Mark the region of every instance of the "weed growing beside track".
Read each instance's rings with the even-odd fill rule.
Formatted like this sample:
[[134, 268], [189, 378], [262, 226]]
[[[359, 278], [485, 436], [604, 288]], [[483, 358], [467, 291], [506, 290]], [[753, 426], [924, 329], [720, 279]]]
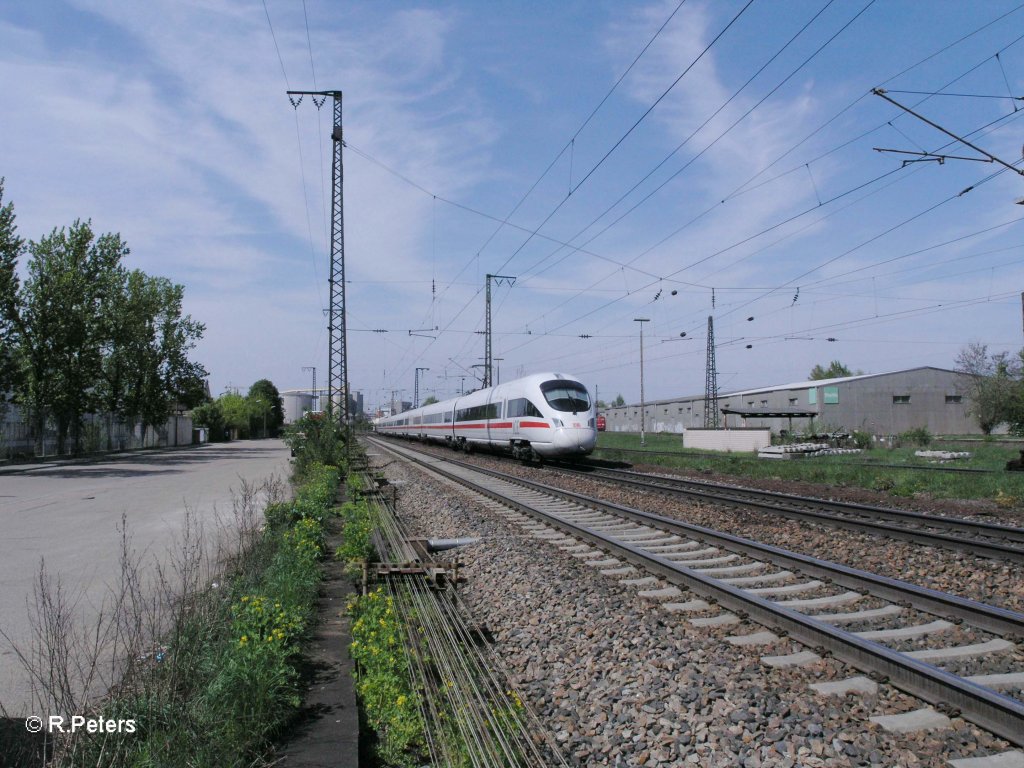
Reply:
[[381, 586], [363, 596], [353, 599], [347, 607], [353, 619], [350, 653], [358, 666], [357, 690], [368, 724], [377, 734], [376, 754], [386, 765], [407, 768], [422, 765], [430, 759], [426, 749], [424, 720], [421, 715], [422, 698], [412, 690], [408, 656], [405, 649], [407, 630], [396, 613], [393, 600]]

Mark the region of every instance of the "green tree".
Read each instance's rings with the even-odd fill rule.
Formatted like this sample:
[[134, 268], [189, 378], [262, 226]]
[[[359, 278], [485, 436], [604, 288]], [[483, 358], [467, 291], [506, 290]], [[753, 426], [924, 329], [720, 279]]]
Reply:
[[81, 434], [82, 416], [97, 405], [96, 383], [100, 378], [104, 342], [107, 326], [103, 314], [105, 303], [117, 288], [120, 262], [129, 251], [117, 234], [106, 234], [95, 239], [89, 222], [76, 221], [70, 228], [57, 230], [29, 245], [28, 277], [19, 290], [18, 301], [20, 312], [18, 323], [20, 353], [24, 363], [24, 376], [19, 385], [19, 397], [30, 409], [40, 444], [47, 417], [56, 422], [58, 451], [63, 453], [69, 436], [77, 453]]
[[425, 406], [438, 403], [440, 401], [434, 396], [428, 396], [421, 404], [421, 406]]
[[809, 380], [820, 380], [834, 378], [839, 378], [862, 374], [863, 372], [859, 370], [855, 373], [847, 366], [838, 360], [832, 360], [827, 368], [816, 364], [809, 374]]
[[613, 402], [613, 406], [618, 407], [624, 406], [625, 402], [624, 397], [620, 394], [618, 394]]
[[220, 442], [226, 440], [226, 428], [223, 414], [218, 401], [209, 401], [192, 408], [192, 419], [195, 426], [208, 428], [208, 439], [212, 442]]
[[189, 359], [189, 354], [205, 331], [205, 325], [195, 320], [189, 315], [183, 315], [184, 287], [162, 277], [149, 278], [153, 283], [152, 289], [158, 298], [158, 310], [154, 320], [156, 334], [152, 356], [155, 365], [148, 372], [150, 378], [145, 388], [146, 398], [139, 409], [142, 423], [155, 426], [163, 423], [183, 398], [192, 394], [201, 386], [205, 392], [204, 380], [208, 373], [202, 365]]
[[277, 436], [284, 421], [283, 401], [276, 386], [269, 379], [260, 379], [250, 387], [247, 397], [252, 409], [252, 416], [250, 426], [250, 434], [270, 435]]
[[188, 360], [188, 353], [205, 328], [188, 317], [181, 318], [182, 287], [162, 278], [149, 276], [139, 270], [118, 271], [116, 290], [112, 290], [102, 316], [105, 326], [104, 352], [97, 391], [112, 423], [115, 414], [128, 423], [159, 427], [176, 407], [188, 408], [205, 400], [204, 368]]
[[987, 345], [973, 341], [961, 350], [956, 360], [956, 370], [964, 374], [961, 380], [970, 402], [969, 412], [974, 417], [984, 434], [990, 434], [997, 425], [1009, 421], [1017, 430], [1024, 418], [1021, 414], [1024, 403], [1022, 376], [1024, 376], [1023, 351], [1015, 358], [1006, 352], [989, 354]]
[[17, 333], [19, 315], [17, 302], [19, 281], [16, 269], [18, 260], [24, 251], [24, 241], [17, 236], [13, 202], [3, 206], [4, 179], [0, 176], [0, 423], [2, 421], [13, 390], [18, 382]]
[[251, 403], [243, 396], [233, 393], [225, 393], [218, 398], [216, 402], [223, 418], [224, 424], [227, 429], [236, 430], [240, 438], [247, 438], [249, 434], [249, 428], [252, 415]]

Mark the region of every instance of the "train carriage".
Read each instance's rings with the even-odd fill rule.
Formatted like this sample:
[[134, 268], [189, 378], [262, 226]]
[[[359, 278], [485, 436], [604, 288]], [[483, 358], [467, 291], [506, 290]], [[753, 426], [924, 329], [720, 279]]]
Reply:
[[505, 451], [522, 459], [561, 458], [590, 454], [596, 443], [596, 412], [586, 387], [574, 377], [558, 373], [540, 373], [377, 420], [374, 427], [381, 434], [448, 443], [453, 448], [467, 450], [482, 448]]

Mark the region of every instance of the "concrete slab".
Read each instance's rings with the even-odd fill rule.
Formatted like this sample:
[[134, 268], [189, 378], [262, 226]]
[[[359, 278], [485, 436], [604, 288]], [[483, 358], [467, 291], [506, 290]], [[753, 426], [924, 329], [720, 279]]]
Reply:
[[799, 610], [805, 608], [826, 608], [851, 603], [863, 599], [864, 595], [853, 591], [849, 591], [838, 595], [815, 598], [799, 599], [784, 601], [778, 601], [777, 604], [784, 607]]
[[736, 566], [714, 567], [696, 569], [698, 573], [716, 578], [727, 576], [737, 576], [743, 574], [749, 574], [765, 569], [769, 566], [763, 562], [754, 562]]
[[798, 594], [804, 592], [814, 591], [824, 586], [822, 581], [815, 580], [783, 586], [773, 586], [749, 589], [745, 591], [755, 595], [768, 596]]
[[586, 550], [569, 552], [572, 557], [578, 559], [587, 560], [603, 557], [607, 554], [601, 550], [591, 549]]
[[842, 680], [811, 684], [810, 688], [823, 695], [834, 695], [843, 696], [849, 693], [859, 693], [872, 694], [877, 692], [878, 685], [869, 678], [862, 676], [856, 676]]
[[739, 577], [724, 578], [719, 580], [735, 586], [743, 586], [751, 584], [766, 583], [772, 583], [786, 581], [794, 576], [793, 572], [784, 570], [772, 574], [768, 574]]
[[[317, 623], [309, 642], [303, 650], [308, 687], [291, 738], [279, 751], [280, 765], [298, 768], [319, 768], [324, 765], [340, 768], [359, 768], [359, 722], [353, 673], [354, 665], [348, 654], [351, 620], [346, 611], [346, 602], [356, 592], [339, 561], [328, 561], [323, 566], [324, 576], [317, 607]], [[332, 548], [342, 542], [336, 531], [327, 539]]]
[[643, 587], [654, 586], [660, 584], [659, 580], [653, 576], [643, 576], [643, 577], [627, 579], [622, 579], [618, 582], [625, 586], [639, 586]]
[[765, 656], [761, 658], [761, 662], [768, 666], [776, 668], [785, 668], [806, 666], [820, 660], [821, 657], [811, 651], [806, 650], [791, 654], [772, 656]]
[[605, 569], [600, 570], [600, 574], [608, 576], [620, 576], [636, 572], [636, 568], [630, 565], [628, 565], [621, 568]]
[[766, 630], [747, 635], [725, 637], [726, 641], [735, 646], [745, 646], [768, 645], [778, 641], [779, 637], [772, 632]]
[[948, 728], [952, 722], [947, 716], [929, 707], [900, 714], [870, 717], [869, 720], [894, 733], [912, 733], [921, 731]]
[[666, 603], [662, 605], [664, 609], [674, 613], [698, 612], [710, 609], [711, 604], [703, 600], [697, 599], [679, 603], [673, 602]]
[[740, 621], [739, 617], [734, 614], [728, 612], [715, 616], [690, 619], [689, 623], [697, 627], [714, 627], [727, 626], [739, 623]]
[[608, 558], [606, 559], [601, 559], [585, 561], [585, 564], [589, 566], [601, 568], [608, 568], [614, 566], [621, 565], [621, 561], [615, 558]]
[[1024, 752], [1013, 750], [1007, 752], [980, 757], [953, 759], [947, 761], [954, 768], [1024, 768]]
[[655, 552], [670, 552], [692, 550], [700, 546], [700, 542], [692, 540], [682, 540], [678, 543], [665, 545], [656, 545], [647, 547], [648, 551]]
[[1010, 673], [1004, 673], [977, 675], [966, 678], [974, 683], [995, 689], [1011, 688], [1018, 687], [1024, 688], [1024, 672], [1014, 672]]
[[737, 560], [740, 556], [736, 554], [730, 554], [730, 555], [714, 558], [699, 560], [689, 560], [685, 561], [673, 560], [677, 565], [681, 565], [688, 568], [716, 565]]
[[907, 652], [907, 656], [920, 660], [928, 661], [939, 660], [954, 660], [968, 658], [990, 654], [1011, 651], [1015, 648], [1015, 644], [1002, 638], [996, 638], [987, 642], [968, 645], [934, 649], [929, 649]]
[[642, 598], [657, 600], [668, 600], [682, 595], [681, 590], [674, 586], [669, 586], [659, 589], [641, 591], [637, 594]]
[[701, 549], [691, 549], [678, 553], [669, 553], [664, 555], [665, 559], [679, 560], [694, 559], [716, 554], [721, 550], [716, 547], [706, 547]]
[[944, 620], [938, 620], [925, 624], [889, 629], [856, 632], [855, 635], [870, 640], [884, 640], [903, 639], [919, 637], [946, 631], [952, 628], [955, 624]]
[[826, 623], [835, 624], [853, 623], [868, 620], [874, 620], [880, 618], [896, 616], [903, 612], [903, 608], [895, 605], [889, 605], [882, 608], [844, 613], [824, 613], [814, 614], [813, 618]]

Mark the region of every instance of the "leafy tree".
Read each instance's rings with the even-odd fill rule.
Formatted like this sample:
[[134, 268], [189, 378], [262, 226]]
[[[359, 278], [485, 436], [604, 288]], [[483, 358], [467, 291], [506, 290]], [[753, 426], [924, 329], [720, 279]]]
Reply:
[[984, 434], [989, 434], [999, 423], [1008, 422], [1018, 427], [1024, 421], [1021, 408], [1024, 403], [1024, 387], [1022, 383], [1024, 350], [1016, 358], [1005, 352], [989, 354], [987, 345], [973, 341], [960, 351], [956, 360], [956, 370], [964, 374], [962, 381], [970, 401], [970, 413], [977, 421]]
[[29, 245], [28, 277], [17, 293], [20, 310], [18, 326], [21, 354], [24, 361], [24, 378], [19, 384], [19, 396], [29, 406], [40, 443], [46, 419], [51, 416], [56, 422], [58, 451], [63, 452], [69, 435], [77, 452], [79, 446], [82, 416], [97, 405], [95, 384], [100, 378], [106, 324], [103, 313], [104, 303], [117, 288], [120, 262], [129, 251], [117, 234], [107, 234], [95, 238], [89, 222], [75, 221], [71, 228], [58, 230]]
[[247, 398], [251, 405], [252, 415], [250, 426], [250, 434], [263, 434], [265, 425], [266, 435], [276, 436], [284, 422], [283, 401], [276, 386], [270, 380], [262, 379], [254, 383], [249, 389]]
[[827, 368], [816, 364], [809, 374], [809, 380], [820, 380], [834, 378], [839, 378], [862, 374], [863, 372], [859, 370], [854, 373], [848, 366], [837, 360], [833, 360]]
[[428, 396], [421, 404], [421, 406], [425, 406], [438, 403], [439, 401], [437, 397], [433, 396]]
[[184, 287], [163, 278], [149, 278], [153, 283], [153, 290], [158, 298], [158, 311], [154, 320], [156, 335], [152, 358], [155, 364], [148, 372], [150, 379], [145, 391], [148, 397], [139, 410], [143, 424], [156, 425], [163, 423], [184, 394], [194, 393], [204, 380], [208, 373], [202, 365], [189, 359], [188, 355], [205, 331], [205, 325], [195, 320], [189, 315], [183, 315]]
[[149, 276], [137, 269], [130, 272], [121, 269], [116, 276], [117, 288], [111, 292], [103, 314], [105, 326], [104, 352], [98, 390], [104, 408], [113, 420], [115, 414], [131, 424], [141, 423], [143, 427], [160, 425], [167, 419], [176, 405], [188, 408], [205, 400], [205, 369], [187, 359], [187, 353], [202, 334], [205, 327], [180, 314], [183, 288], [163, 278]]
[[222, 415], [225, 428], [237, 430], [240, 437], [248, 437], [249, 424], [252, 416], [251, 403], [244, 397], [234, 393], [225, 393], [218, 398], [216, 402]]
[[309, 412], [288, 428], [284, 440], [290, 447], [295, 458], [295, 479], [301, 479], [311, 467], [318, 463], [337, 466], [344, 468], [345, 462], [345, 452], [348, 436], [346, 429], [337, 424], [322, 413]]
[[620, 407], [625, 405], [624, 397], [620, 394], [618, 394], [613, 402], [613, 407]]
[[204, 427], [208, 429], [209, 440], [214, 443], [226, 440], [226, 431], [223, 413], [217, 401], [211, 401], [192, 408], [192, 419], [195, 426]]
[[3, 204], [4, 179], [0, 176], [0, 421], [2, 421], [11, 393], [15, 387], [18, 377], [18, 360], [16, 355], [18, 316], [17, 298], [19, 287], [19, 281], [16, 269], [17, 262], [24, 250], [24, 241], [17, 236], [13, 203]]

